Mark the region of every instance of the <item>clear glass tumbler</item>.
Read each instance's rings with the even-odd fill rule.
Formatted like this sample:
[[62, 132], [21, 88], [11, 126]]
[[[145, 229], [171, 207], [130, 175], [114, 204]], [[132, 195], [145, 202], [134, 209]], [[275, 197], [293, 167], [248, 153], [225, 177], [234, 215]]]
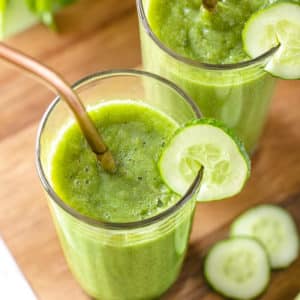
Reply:
[[[161, 42], [151, 29], [150, 23], [147, 17], [147, 9], [151, 0], [136, 0], [140, 26], [140, 34], [142, 50], [143, 64], [144, 68], [149, 71], [160, 75], [172, 81], [182, 88], [197, 104], [205, 117], [212, 117], [221, 120], [228, 126], [234, 129], [244, 143], [249, 153], [254, 151], [257, 145], [263, 129], [276, 80], [270, 75], [264, 71], [264, 67], [267, 61], [274, 53], [277, 49], [272, 49], [266, 53], [255, 59], [239, 63], [226, 65], [208, 64], [186, 58], [176, 53]], [[154, 94], [158, 95], [161, 92], [157, 88]]]
[[[56, 140], [65, 124], [73, 117], [65, 103], [58, 97], [53, 102], [45, 113], [41, 122], [37, 138], [37, 167], [40, 178], [47, 195], [48, 202], [63, 250], [70, 269], [82, 287], [90, 296], [104, 300], [118, 300], [153, 299], [158, 297], [169, 288], [176, 279], [181, 268], [186, 251], [195, 207], [195, 195], [198, 190], [201, 179], [199, 174], [186, 194], [178, 202], [161, 213], [145, 220], [128, 223], [117, 223], [101, 222], [82, 215], [67, 205], [56, 193], [51, 182], [51, 159]], [[88, 77], [76, 83], [74, 87], [87, 108], [114, 100], [131, 100], [145, 103], [166, 114], [180, 125], [193, 118], [199, 118], [200, 114], [195, 104], [178, 87], [159, 76], [140, 71], [128, 70], [102, 72]], [[150, 86], [163, 90], [169, 95], [168, 99], [159, 98], [154, 99], [149, 92]]]

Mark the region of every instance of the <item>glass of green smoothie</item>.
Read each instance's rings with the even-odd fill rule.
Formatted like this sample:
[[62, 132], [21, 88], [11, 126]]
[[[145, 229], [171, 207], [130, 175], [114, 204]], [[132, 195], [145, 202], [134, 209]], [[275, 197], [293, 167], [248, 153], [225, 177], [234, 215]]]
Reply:
[[[242, 42], [242, 32], [244, 24], [251, 15], [262, 8], [269, 1], [261, 0], [248, 0], [244, 1], [230, 0], [218, 1], [217, 5], [213, 11], [205, 8], [201, 0], [188, 1], [184, 0], [137, 0], [137, 5], [140, 24], [140, 33], [142, 48], [143, 64], [145, 69], [165, 77], [179, 85], [197, 103], [205, 117], [212, 117], [221, 120], [229, 127], [234, 129], [244, 143], [249, 153], [253, 152], [257, 146], [266, 118], [276, 79], [264, 71], [264, 67], [271, 56], [276, 52], [275, 47], [254, 59], [250, 59], [243, 49]], [[158, 89], [152, 91], [156, 96], [163, 92]]]
[[[71, 270], [83, 289], [92, 297], [105, 300], [116, 300], [155, 299], [165, 292], [176, 279], [181, 268], [186, 251], [192, 222], [197, 194], [201, 179], [199, 174], [184, 196], [180, 197], [169, 189], [161, 179], [157, 166], [157, 160], [161, 150], [175, 130], [192, 118], [199, 118], [200, 114], [197, 107], [184, 92], [170, 82], [158, 76], [140, 71], [120, 70], [100, 73], [92, 75], [79, 81], [74, 87], [87, 108], [94, 122], [117, 162], [117, 171], [114, 175], [104, 172], [89, 147], [67, 106], [59, 97], [55, 99], [46, 112], [41, 122], [37, 139], [37, 167], [40, 178], [47, 195], [48, 202], [65, 256]], [[169, 95], [168, 99], [153, 99], [149, 91], [151, 87], [160, 89]]]

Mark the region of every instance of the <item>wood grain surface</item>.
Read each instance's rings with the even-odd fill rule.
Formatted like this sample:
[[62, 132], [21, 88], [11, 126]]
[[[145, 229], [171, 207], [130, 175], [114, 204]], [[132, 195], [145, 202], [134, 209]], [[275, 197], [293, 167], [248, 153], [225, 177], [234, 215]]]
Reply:
[[[0, 232], [37, 295], [41, 300], [80, 300], [89, 299], [82, 291], [69, 272], [61, 251], [35, 169], [34, 160], [35, 137], [39, 120], [53, 96], [47, 89], [14, 69], [0, 62], [0, 222]], [[173, 299], [206, 300], [222, 299], [206, 285], [201, 275], [202, 259], [208, 246], [227, 234], [228, 225], [234, 217], [247, 208], [257, 203], [275, 202], [285, 206], [294, 216], [300, 228], [300, 81], [279, 81], [259, 149], [253, 158], [253, 168], [251, 178], [241, 194], [224, 202], [197, 205], [197, 209], [187, 258], [181, 275], [177, 282], [162, 299], [169, 300]], [[39, 25], [8, 40], [7, 43], [28, 53], [54, 68], [72, 82], [89, 73], [110, 68], [134, 67], [141, 64], [135, 0], [82, 0], [58, 14], [58, 22], [62, 30], [59, 35]], [[300, 289], [300, 259], [286, 270], [273, 273], [271, 285], [261, 299], [267, 300], [291, 300]]]

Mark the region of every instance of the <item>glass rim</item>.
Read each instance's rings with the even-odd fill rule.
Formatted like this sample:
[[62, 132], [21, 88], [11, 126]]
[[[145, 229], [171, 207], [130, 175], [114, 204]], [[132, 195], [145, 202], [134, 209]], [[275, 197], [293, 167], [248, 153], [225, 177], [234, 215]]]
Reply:
[[202, 62], [201, 61], [188, 58], [177, 53], [162, 43], [160, 40], [152, 30], [147, 18], [146, 14], [144, 9], [143, 0], [136, 0], [138, 16], [142, 23], [145, 30], [148, 35], [155, 43], [158, 47], [170, 56], [179, 61], [188, 65], [199, 68], [210, 70], [219, 70], [223, 71], [230, 70], [234, 70], [243, 68], [258, 64], [262, 62], [267, 58], [273, 55], [279, 49], [280, 45], [275, 46], [255, 58], [236, 63], [226, 64], [214, 64]]
[[[80, 213], [64, 202], [57, 194], [48, 180], [43, 168], [41, 160], [41, 140], [47, 121], [53, 110], [61, 100], [60, 96], [57, 96], [50, 104], [43, 115], [38, 128], [35, 149], [35, 162], [38, 175], [44, 189], [54, 202], [67, 213], [71, 215], [72, 217], [92, 226], [100, 228], [118, 230], [143, 228], [142, 227], [148, 226], [165, 219], [177, 211], [192, 198], [201, 182], [203, 174], [203, 169], [199, 170], [198, 174], [184, 196], [181, 197], [178, 201], [168, 208], [160, 213], [149, 218], [142, 220], [130, 222], [107, 222], [94, 219]], [[143, 76], [158, 80], [177, 92], [191, 107], [198, 119], [202, 116], [198, 108], [191, 98], [181, 89], [176, 85], [170, 81], [158, 75], [144, 71], [131, 69], [116, 69], [93, 73], [93, 74], [84, 77], [71, 86], [76, 89], [94, 80], [101, 79], [110, 78], [118, 76]]]

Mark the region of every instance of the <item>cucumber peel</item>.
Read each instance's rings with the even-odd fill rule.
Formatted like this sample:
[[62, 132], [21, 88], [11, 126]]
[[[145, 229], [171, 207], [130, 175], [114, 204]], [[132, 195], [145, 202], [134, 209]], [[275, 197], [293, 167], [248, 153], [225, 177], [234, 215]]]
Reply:
[[197, 201], [210, 201], [223, 199], [237, 194], [243, 187], [250, 174], [250, 161], [247, 153], [243, 145], [236, 135], [221, 122], [213, 119], [203, 118], [194, 120], [189, 122], [184, 126], [178, 129], [161, 154], [158, 165], [161, 176], [167, 185], [174, 191], [180, 195], [185, 194], [195, 178], [200, 168], [204, 166], [204, 173], [199, 192], [197, 196]]
[[[215, 243], [209, 250], [204, 262], [204, 276], [212, 288], [222, 295], [231, 299], [253, 299], [260, 295], [267, 289], [270, 278], [271, 268], [279, 268], [286, 267], [292, 263], [298, 256], [299, 248], [299, 237], [295, 222], [290, 214], [284, 209], [276, 205], [270, 204], [262, 204], [249, 209], [236, 218], [231, 226], [229, 238]], [[300, 294], [294, 300], [300, 300]]]
[[274, 76], [285, 79], [296, 79], [300, 78], [300, 5], [295, 3], [283, 2], [279, 2], [259, 11], [251, 16], [245, 25], [242, 35], [243, 43], [245, 52], [252, 58], [258, 57], [272, 48], [279, 46], [277, 50], [269, 60], [265, 66], [265, 70]]
[[241, 236], [241, 235], [255, 238], [261, 242], [265, 247], [269, 257], [271, 265], [273, 269], [283, 268], [288, 266], [298, 257], [299, 251], [299, 238], [296, 225], [293, 219], [287, 211], [277, 205], [267, 204], [262, 204], [248, 210], [239, 216], [233, 223], [230, 230], [230, 237]]
[[235, 237], [216, 242], [208, 252], [204, 262], [204, 272], [205, 278], [213, 289], [224, 296], [233, 299], [254, 299], [265, 291], [270, 281], [270, 268], [268, 258], [264, 248], [259, 242], [253, 239], [245, 237]]

